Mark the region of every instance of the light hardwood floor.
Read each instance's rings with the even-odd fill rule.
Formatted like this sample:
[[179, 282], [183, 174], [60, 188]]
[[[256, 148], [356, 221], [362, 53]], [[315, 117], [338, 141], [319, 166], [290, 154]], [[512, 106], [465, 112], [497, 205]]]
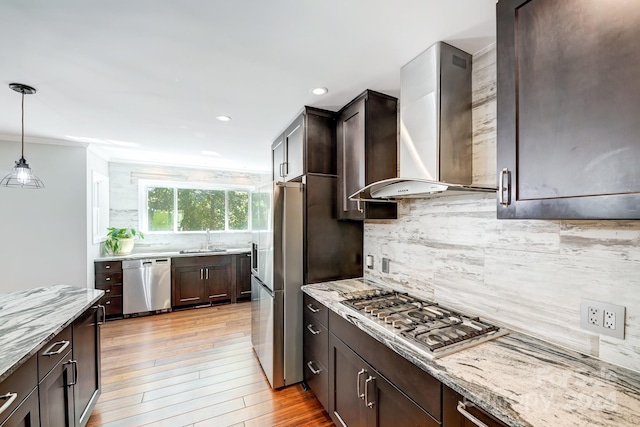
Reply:
[[101, 327], [102, 361], [102, 394], [88, 423], [88, 427], [143, 426], [216, 426], [335, 426], [312, 393], [305, 392], [300, 384], [275, 391], [271, 390], [251, 346], [250, 337], [250, 302], [238, 303], [107, 322]]

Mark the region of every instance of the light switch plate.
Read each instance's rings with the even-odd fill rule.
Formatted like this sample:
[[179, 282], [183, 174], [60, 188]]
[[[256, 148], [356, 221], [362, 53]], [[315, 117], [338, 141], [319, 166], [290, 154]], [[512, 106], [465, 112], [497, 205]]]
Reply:
[[601, 334], [607, 335], [624, 340], [625, 315], [626, 311], [625, 306], [616, 305], [588, 299], [582, 299], [581, 304], [581, 328]]

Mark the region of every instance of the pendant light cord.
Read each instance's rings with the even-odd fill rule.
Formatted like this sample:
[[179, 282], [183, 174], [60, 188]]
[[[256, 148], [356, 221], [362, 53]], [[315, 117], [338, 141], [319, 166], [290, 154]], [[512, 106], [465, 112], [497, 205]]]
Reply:
[[24, 161], [24, 98], [25, 94], [23, 89], [22, 94], [22, 115], [21, 119], [22, 131], [21, 136], [22, 146], [21, 157]]

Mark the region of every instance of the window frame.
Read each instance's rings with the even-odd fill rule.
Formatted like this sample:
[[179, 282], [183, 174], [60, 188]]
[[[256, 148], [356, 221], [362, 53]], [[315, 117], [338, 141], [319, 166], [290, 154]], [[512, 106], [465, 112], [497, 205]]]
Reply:
[[[138, 180], [138, 200], [139, 204], [138, 208], [140, 229], [146, 234], [158, 235], [167, 234], [201, 234], [206, 232], [206, 230], [198, 230], [182, 231], [178, 230], [178, 189], [199, 190], [211, 190], [224, 191], [225, 195], [225, 230], [210, 230], [211, 233], [245, 233], [251, 231], [251, 202], [253, 186], [224, 184], [214, 184], [193, 182], [154, 180]], [[148, 217], [148, 189], [151, 187], [170, 188], [174, 190], [173, 195], [173, 230], [159, 230], [155, 231], [149, 230]], [[240, 191], [248, 193], [248, 203], [247, 222], [248, 226], [246, 230], [235, 230], [229, 229], [229, 191]]]

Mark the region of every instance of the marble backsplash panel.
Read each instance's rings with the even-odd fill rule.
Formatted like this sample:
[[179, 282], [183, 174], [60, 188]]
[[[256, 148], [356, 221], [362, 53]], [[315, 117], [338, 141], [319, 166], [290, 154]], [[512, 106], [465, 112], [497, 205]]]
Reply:
[[[153, 180], [186, 183], [213, 183], [225, 185], [237, 185], [254, 187], [271, 181], [271, 174], [210, 170], [142, 164], [110, 162], [109, 167], [110, 191], [110, 225], [117, 227], [134, 227], [139, 228], [139, 200], [138, 184], [140, 180]], [[137, 241], [133, 253], [157, 252], [162, 251], [175, 251], [183, 249], [199, 248], [206, 242], [206, 233], [163, 233], [159, 234], [147, 233], [145, 239]], [[226, 248], [250, 248], [251, 236], [250, 232], [211, 232], [211, 240], [214, 246]]]
[[[364, 255], [374, 255], [374, 269], [365, 269], [365, 276], [388, 283], [393, 287], [485, 318], [508, 327], [640, 372], [640, 226], [640, 221], [583, 221], [497, 220], [495, 194], [437, 196], [430, 199], [405, 200], [399, 203], [398, 220], [367, 221], [364, 230]], [[475, 184], [496, 185], [495, 45], [474, 55], [473, 89], [473, 175]], [[625, 340], [602, 336], [580, 328], [580, 301], [582, 297], [626, 306]], [[390, 258], [390, 273], [381, 272], [381, 257]]]

